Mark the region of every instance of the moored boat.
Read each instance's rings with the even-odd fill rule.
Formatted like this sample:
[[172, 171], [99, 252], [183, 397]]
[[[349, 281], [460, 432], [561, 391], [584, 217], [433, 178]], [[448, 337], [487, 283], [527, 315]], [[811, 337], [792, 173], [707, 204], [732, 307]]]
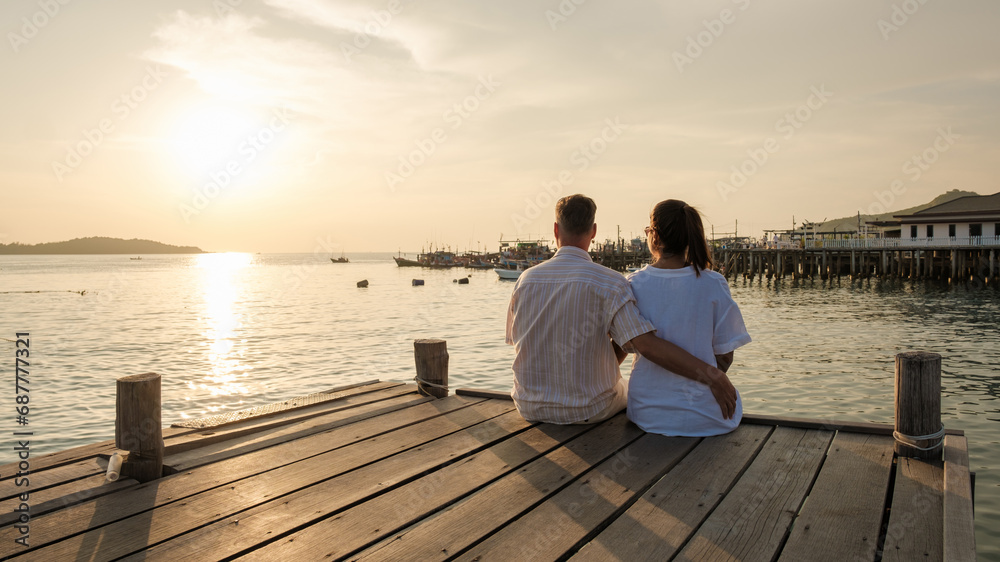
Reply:
[[520, 275], [525, 269], [510, 269], [499, 267], [493, 269], [498, 275], [499, 279], [504, 280], [514, 280], [518, 279]]
[[393, 257], [398, 267], [420, 267], [421, 263], [417, 261], [401, 257]]
[[435, 269], [445, 269], [462, 265], [457, 261], [454, 253], [442, 250], [428, 252], [422, 252], [418, 254], [416, 260], [412, 260], [398, 256], [393, 258], [398, 267], [421, 267]]

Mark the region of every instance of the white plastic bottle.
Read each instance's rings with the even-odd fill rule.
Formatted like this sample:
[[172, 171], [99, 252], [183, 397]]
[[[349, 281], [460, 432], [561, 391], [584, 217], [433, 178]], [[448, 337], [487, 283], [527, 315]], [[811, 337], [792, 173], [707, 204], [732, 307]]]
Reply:
[[122, 462], [122, 457], [120, 453], [116, 451], [109, 459], [109, 461], [106, 476], [106, 481], [111, 482], [117, 481], [120, 475], [119, 473]]

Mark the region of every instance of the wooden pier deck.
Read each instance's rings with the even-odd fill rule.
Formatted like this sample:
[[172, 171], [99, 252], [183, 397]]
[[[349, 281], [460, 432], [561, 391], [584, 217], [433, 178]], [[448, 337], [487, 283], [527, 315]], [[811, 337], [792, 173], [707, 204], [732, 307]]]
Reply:
[[15, 465], [0, 467], [0, 557], [16, 560], [340, 560], [976, 560], [966, 438], [952, 430], [945, 438], [944, 463], [894, 458], [892, 426], [747, 416], [736, 432], [712, 438], [670, 438], [644, 433], [620, 415], [597, 425], [559, 426], [524, 422], [509, 399], [491, 392], [463, 392], [441, 399], [419, 396], [412, 384], [373, 382], [290, 401], [279, 407], [163, 429], [169, 476], [144, 484], [128, 479], [104, 484], [104, 471], [114, 440], [32, 459], [28, 548], [17, 544], [16, 512]]

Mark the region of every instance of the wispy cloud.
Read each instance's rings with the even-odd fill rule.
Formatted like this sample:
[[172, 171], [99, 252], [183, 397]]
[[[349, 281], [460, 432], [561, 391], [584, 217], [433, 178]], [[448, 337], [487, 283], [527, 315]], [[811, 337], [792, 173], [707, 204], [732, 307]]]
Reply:
[[149, 60], [181, 69], [206, 92], [221, 99], [260, 106], [292, 106], [301, 111], [314, 106], [324, 99], [331, 68], [336, 65], [330, 52], [308, 42], [292, 38], [278, 39], [265, 36], [261, 33], [267, 22], [259, 17], [249, 17], [234, 13], [221, 17], [197, 16], [180, 11], [152, 33], [159, 44], [145, 53]]

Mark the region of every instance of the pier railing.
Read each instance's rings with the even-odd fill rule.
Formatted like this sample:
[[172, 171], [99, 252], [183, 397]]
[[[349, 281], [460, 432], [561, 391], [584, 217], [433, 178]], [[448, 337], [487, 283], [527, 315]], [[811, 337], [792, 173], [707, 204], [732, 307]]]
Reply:
[[974, 236], [972, 237], [921, 238], [883, 238], [827, 239], [809, 239], [802, 241], [780, 241], [757, 245], [751, 248], [740, 247], [724, 249], [777, 249], [781, 250], [808, 249], [897, 249], [902, 250], [932, 248], [1000, 248], [1000, 236]]

